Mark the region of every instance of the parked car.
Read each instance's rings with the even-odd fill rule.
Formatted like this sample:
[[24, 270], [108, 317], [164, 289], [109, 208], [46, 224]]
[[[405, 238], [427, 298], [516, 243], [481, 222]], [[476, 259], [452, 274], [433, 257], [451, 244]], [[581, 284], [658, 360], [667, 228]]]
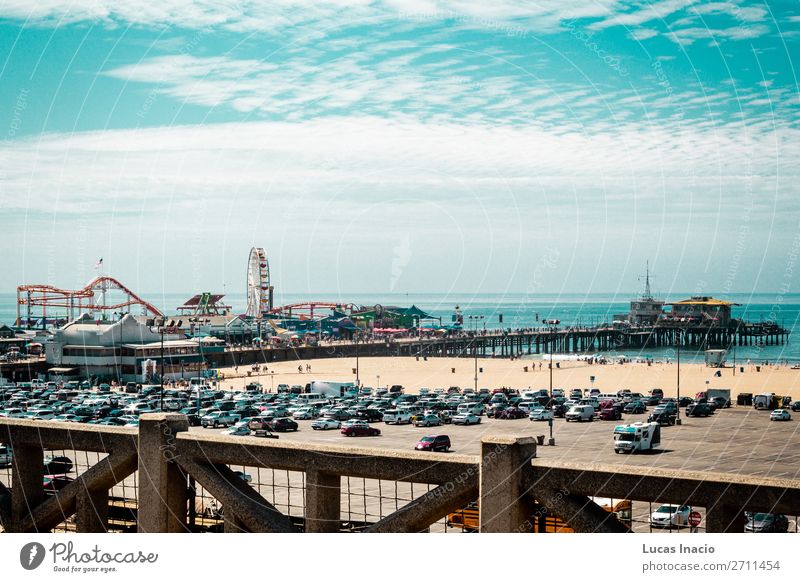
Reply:
[[283, 417], [285, 418], [277, 418], [272, 420], [267, 423], [270, 429], [276, 432], [284, 432], [297, 431], [299, 427], [298, 423], [289, 418]]
[[220, 426], [227, 427], [232, 425], [241, 420], [241, 415], [228, 411], [216, 411], [201, 417], [201, 425], [206, 428], [216, 428]]
[[782, 409], [775, 409], [770, 414], [770, 421], [791, 421], [791, 415], [788, 410]]
[[451, 442], [449, 436], [445, 435], [429, 435], [421, 438], [415, 447], [416, 450], [437, 452], [436, 451], [448, 452], [451, 446]]
[[13, 461], [13, 456], [10, 446], [0, 444], [0, 467], [5, 467], [11, 465]]
[[439, 416], [434, 414], [423, 414], [415, 417], [414, 422], [415, 427], [425, 427], [438, 426], [441, 424], [441, 420]]
[[339, 429], [341, 425], [340, 421], [330, 417], [322, 417], [315, 420], [311, 423], [312, 430], [320, 430]]
[[298, 409], [293, 412], [292, 417], [297, 420], [312, 420], [317, 418], [318, 414], [315, 408], [309, 407], [304, 407]]
[[705, 403], [694, 403], [689, 405], [686, 409], [686, 415], [689, 417], [707, 417], [713, 413], [712, 407]]
[[368, 423], [377, 422], [381, 422], [383, 419], [383, 414], [380, 410], [368, 408], [367, 409], [361, 410], [356, 413], [356, 418], [367, 421]]
[[746, 521], [745, 532], [762, 533], [787, 533], [789, 525], [788, 518], [782, 514], [757, 513], [745, 512]]
[[535, 408], [530, 411], [529, 418], [532, 421], [543, 421], [552, 420], [554, 417], [554, 411], [550, 409], [540, 408]]
[[237, 424], [237, 425], [222, 431], [221, 434], [225, 435], [234, 436], [250, 436], [251, 432], [247, 425], [241, 425]]
[[516, 419], [525, 418], [529, 415], [526, 411], [514, 406], [511, 406], [495, 414], [495, 419]]
[[796, 400], [798, 401], [793, 402], [791, 406], [791, 410], [794, 411], [800, 411], [800, 400]]
[[646, 411], [646, 407], [644, 403], [640, 400], [636, 400], [630, 402], [625, 405], [624, 412], [628, 414], [641, 414]]
[[340, 431], [342, 435], [350, 437], [371, 436], [380, 436], [381, 432], [379, 429], [371, 426], [364, 421], [358, 421], [345, 427], [342, 427]]
[[481, 420], [479, 416], [472, 414], [460, 414], [452, 417], [452, 423], [455, 425], [467, 425], [480, 424]]
[[600, 411], [599, 416], [600, 420], [610, 420], [614, 421], [622, 419], [622, 415], [617, 407], [612, 406], [604, 408]]
[[567, 422], [572, 421], [592, 421], [594, 417], [595, 411], [594, 407], [591, 405], [576, 405], [571, 407], [569, 411], [565, 414], [565, 419]]
[[715, 410], [718, 408], [731, 408], [731, 401], [723, 396], [715, 396], [710, 400], [708, 402], [709, 406]]
[[345, 421], [350, 419], [352, 415], [345, 410], [339, 409], [335, 409], [327, 412], [325, 416], [335, 419], [339, 421]]
[[382, 418], [386, 424], [411, 424], [412, 420], [412, 416], [411, 412], [394, 409], [384, 411]]
[[648, 422], [657, 422], [661, 425], [665, 426], [674, 425], [676, 421], [676, 414], [664, 409], [659, 406], [654, 409], [648, 417]]
[[689, 515], [692, 511], [691, 507], [686, 505], [664, 504], [658, 507], [651, 515], [650, 522], [653, 527], [680, 527], [688, 524]]

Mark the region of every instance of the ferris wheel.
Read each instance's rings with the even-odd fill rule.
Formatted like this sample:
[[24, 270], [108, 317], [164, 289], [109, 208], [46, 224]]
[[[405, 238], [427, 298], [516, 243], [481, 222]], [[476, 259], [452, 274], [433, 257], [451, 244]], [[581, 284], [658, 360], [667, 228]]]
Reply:
[[253, 247], [250, 252], [247, 271], [247, 297], [248, 301], [246, 313], [247, 317], [260, 318], [272, 308], [273, 288], [270, 283], [270, 276], [269, 265], [266, 253], [263, 248]]

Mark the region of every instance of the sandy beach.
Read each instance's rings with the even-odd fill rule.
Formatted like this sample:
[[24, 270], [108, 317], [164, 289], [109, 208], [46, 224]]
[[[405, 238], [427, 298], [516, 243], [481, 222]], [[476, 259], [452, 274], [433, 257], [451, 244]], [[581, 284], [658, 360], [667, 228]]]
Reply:
[[[430, 358], [426, 361], [412, 357], [359, 358], [359, 375], [362, 385], [374, 387], [400, 384], [410, 393], [416, 393], [422, 387], [431, 388], [457, 386], [464, 388], [474, 386], [474, 360], [459, 358]], [[645, 393], [652, 388], [662, 388], [667, 396], [676, 396], [677, 367], [675, 363], [655, 362], [650, 365], [638, 362], [600, 365], [577, 361], [560, 361], [553, 371], [553, 386], [564, 389], [597, 387], [603, 392], [614, 392], [626, 388], [636, 392]], [[687, 364], [681, 363], [681, 394], [691, 396], [706, 388], [730, 388], [733, 394], [770, 392], [800, 398], [800, 369], [774, 365], [757, 367], [752, 365], [737, 366], [735, 376], [733, 368], [709, 368], [702, 364]], [[246, 367], [220, 369], [225, 378], [220, 382], [224, 388], [241, 389], [250, 381], [258, 381], [268, 390], [275, 390], [279, 384], [304, 385], [312, 380], [355, 381], [355, 358], [336, 358], [273, 363], [257, 373]], [[549, 387], [549, 376], [546, 361], [539, 367], [540, 360], [479, 359], [478, 387], [491, 389], [505, 386], [520, 389]]]

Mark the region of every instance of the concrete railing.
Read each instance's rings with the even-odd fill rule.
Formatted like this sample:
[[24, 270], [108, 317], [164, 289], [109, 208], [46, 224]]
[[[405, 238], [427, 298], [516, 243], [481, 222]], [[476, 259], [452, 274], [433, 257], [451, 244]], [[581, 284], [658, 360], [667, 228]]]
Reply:
[[[0, 441], [10, 445], [14, 454], [9, 487], [0, 483], [0, 520], [6, 532], [48, 532], [69, 517], [79, 532], [108, 531], [109, 490], [138, 471], [136, 527], [141, 532], [190, 532], [190, 483], [195, 481], [224, 506], [224, 530], [263, 532], [332, 532], [341, 531], [343, 480], [353, 478], [427, 484], [428, 490], [387, 515], [364, 525], [362, 532], [420, 532], [470, 503], [477, 501], [480, 532], [531, 532], [532, 522], [544, 509], [578, 532], [628, 532], [630, 527], [591, 501], [590, 496], [702, 506], [706, 509], [706, 532], [742, 531], [744, 510], [797, 515], [800, 511], [800, 481], [769, 479], [624, 466], [589, 465], [554, 462], [536, 458], [536, 442], [530, 437], [483, 436], [481, 456], [394, 451], [189, 433], [187, 418], [176, 414], [142, 414], [138, 430], [0, 419]], [[303, 476], [297, 485], [303, 489], [302, 519], [285, 514], [233, 470], [231, 466], [261, 467], [295, 472]], [[43, 463], [45, 450], [91, 451], [97, 461], [58, 491], [45, 492]]]

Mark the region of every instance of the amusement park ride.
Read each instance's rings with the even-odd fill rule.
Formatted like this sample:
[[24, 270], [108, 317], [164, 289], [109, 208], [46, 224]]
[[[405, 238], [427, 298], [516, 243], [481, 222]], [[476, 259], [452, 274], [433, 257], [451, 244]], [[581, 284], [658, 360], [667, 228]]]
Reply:
[[[53, 323], [58, 321], [57, 311], [64, 313], [67, 320], [72, 321], [82, 313], [101, 314], [101, 319], [109, 319], [108, 315], [115, 313], [131, 313], [131, 307], [137, 306], [141, 307], [141, 314], [163, 317], [162, 312], [150, 303], [142, 299], [113, 277], [102, 276], [94, 279], [83, 288], [78, 290], [70, 290], [60, 289], [50, 285], [25, 285], [17, 287], [17, 326], [30, 328], [39, 325], [46, 327], [48, 322]], [[108, 297], [112, 292], [121, 294], [120, 300], [109, 303]], [[48, 308], [52, 315], [48, 321]], [[38, 313], [34, 313], [34, 308], [38, 308]]]
[[[116, 279], [108, 276], [99, 276], [79, 290], [60, 289], [50, 285], [24, 285], [17, 287], [17, 315], [16, 326], [27, 328], [57, 326], [76, 319], [84, 312], [99, 320], [110, 320], [132, 312], [132, 308], [139, 307], [141, 316], [164, 317], [161, 311], [151, 303], [144, 300]], [[274, 288], [271, 283], [269, 264], [265, 249], [254, 246], [250, 251], [247, 269], [247, 306], [244, 316], [252, 320], [272, 319], [319, 320], [338, 312], [349, 315], [356, 306], [352, 304], [324, 302], [295, 303], [278, 307], [274, 307]], [[182, 315], [227, 315], [231, 308], [221, 302], [223, 296], [209, 293], [203, 293], [194, 296], [178, 309]]]
[[334, 311], [350, 313], [355, 305], [326, 302], [316, 302], [296, 303], [282, 306], [274, 307], [274, 288], [271, 284], [269, 264], [265, 250], [258, 247], [253, 247], [250, 252], [247, 273], [247, 291], [248, 303], [245, 315], [250, 318], [257, 319], [288, 319], [313, 320], [325, 318]]
[[273, 287], [270, 280], [269, 264], [265, 250], [258, 247], [253, 247], [250, 252], [247, 271], [247, 307], [245, 315], [250, 318], [260, 319], [273, 308]]

